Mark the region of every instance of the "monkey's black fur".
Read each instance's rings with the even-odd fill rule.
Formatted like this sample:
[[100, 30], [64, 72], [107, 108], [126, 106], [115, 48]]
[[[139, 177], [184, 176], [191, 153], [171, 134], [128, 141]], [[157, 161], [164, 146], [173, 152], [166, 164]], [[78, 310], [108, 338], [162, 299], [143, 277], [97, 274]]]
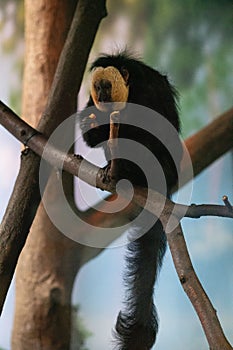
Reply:
[[[116, 324], [115, 333], [118, 349], [123, 350], [149, 350], [154, 344], [158, 327], [158, 321], [153, 299], [154, 284], [166, 249], [166, 239], [160, 221], [157, 221], [148, 232], [128, 245], [128, 254], [126, 258], [127, 268], [125, 280], [127, 290], [124, 310], [119, 313]], [[112, 66], [118, 69], [121, 74], [126, 70], [129, 74], [126, 83], [129, 87], [128, 102], [137, 104], [147, 107], [161, 114], [179, 131], [180, 127], [176, 103], [176, 91], [168, 81], [167, 77], [124, 52], [116, 55], [105, 55], [98, 58], [91, 66], [91, 71], [97, 67], [104, 67]], [[146, 131], [130, 125], [120, 124], [119, 137], [133, 140], [147, 147], [159, 161], [163, 169], [167, 184], [167, 191], [165, 195], [169, 196], [171, 188], [177, 183], [177, 170], [171, 156], [165, 146], [157, 139]], [[89, 118], [89, 112], [85, 109], [81, 114], [81, 127], [84, 139], [91, 148], [109, 139], [109, 112], [102, 112], [95, 108], [95, 122], [106, 120], [106, 124], [98, 127], [89, 128], [93, 120]], [[147, 182], [144, 174], [137, 166], [128, 160], [120, 159], [118, 163], [117, 179], [128, 178], [133, 185], [147, 187]], [[182, 154], [182, 149], [178, 147], [176, 151], [176, 158], [180, 161]], [[91, 95], [86, 107], [95, 106]], [[109, 155], [108, 146], [103, 146], [107, 159]], [[160, 191], [159, 185], [155, 185], [153, 189]], [[133, 124], [133, 115], [128, 116]]]

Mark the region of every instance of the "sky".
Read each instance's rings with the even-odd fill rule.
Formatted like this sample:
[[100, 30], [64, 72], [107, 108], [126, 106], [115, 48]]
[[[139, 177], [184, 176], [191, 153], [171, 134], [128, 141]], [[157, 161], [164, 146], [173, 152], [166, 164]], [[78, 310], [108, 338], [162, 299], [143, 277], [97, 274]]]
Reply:
[[[217, 218], [202, 218], [197, 220], [184, 219], [182, 224], [193, 264], [198, 275], [218, 314], [221, 323], [227, 337], [233, 344], [233, 278], [232, 274], [233, 262], [233, 227], [231, 219]], [[122, 305], [123, 295], [123, 289], [122, 279], [124, 268], [124, 262], [125, 246], [116, 248], [105, 249], [103, 253], [91, 261], [82, 268], [76, 279], [72, 297], [73, 303], [80, 305], [80, 314], [85, 326], [92, 334], [88, 341], [88, 350], [95, 350], [110, 349], [112, 342], [112, 330], [118, 313]], [[160, 321], [157, 345], [152, 349], [161, 350], [172, 348], [174, 350], [203, 350], [208, 348], [201, 326], [193, 309], [178, 280], [169, 251], [167, 250], [162, 270], [155, 291], [155, 303], [157, 307]], [[232, 156], [228, 154], [216, 162], [195, 179], [190, 203], [202, 204], [207, 203], [221, 204], [221, 199], [224, 194], [233, 199], [232, 178], [233, 174], [232, 165]], [[20, 143], [0, 126], [0, 220], [3, 215], [16, 178], [19, 166]], [[6, 350], [10, 350], [10, 337], [12, 328], [14, 304], [14, 283], [12, 283], [0, 322], [0, 346]], [[9, 90], [12, 85], [12, 70], [13, 62], [1, 54], [0, 59], [1, 74], [0, 85], [0, 99], [9, 104]]]

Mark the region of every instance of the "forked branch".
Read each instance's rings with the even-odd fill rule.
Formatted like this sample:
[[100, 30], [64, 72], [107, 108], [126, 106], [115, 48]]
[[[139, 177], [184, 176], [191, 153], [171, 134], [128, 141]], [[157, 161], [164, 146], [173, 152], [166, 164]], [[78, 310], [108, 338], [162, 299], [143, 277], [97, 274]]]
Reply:
[[[78, 0], [77, 6], [69, 33], [59, 61], [57, 69], [46, 108], [37, 129], [48, 136], [57, 126], [74, 112], [76, 101], [89, 53], [93, 43], [97, 29], [102, 18], [106, 16], [106, 0], [93, 1], [91, 0]], [[39, 184], [39, 174], [40, 158], [34, 153], [30, 151], [22, 154], [20, 170], [6, 211], [0, 229], [0, 279], [1, 283], [0, 296], [0, 314], [12, 279], [19, 255], [24, 245], [41, 199]], [[1, 121], [6, 122], [4, 112], [5, 106], [1, 105]], [[50, 168], [44, 178], [44, 186], [46, 185], [50, 172]], [[28, 133], [25, 137], [29, 142], [29, 137], [33, 135]]]
[[[210, 350], [228, 350], [232, 349], [225, 337], [215, 311], [212, 305], [198, 279], [193, 268], [188, 252], [181, 227], [179, 223], [183, 216], [195, 218], [205, 215], [212, 215], [233, 218], [233, 209], [227, 197], [223, 197], [224, 206], [210, 205], [196, 205], [186, 206], [177, 204], [165, 198], [160, 194], [150, 190], [150, 198], [148, 202], [147, 195], [148, 190], [143, 188], [135, 188], [133, 200], [135, 206], [139, 206], [144, 207], [147, 200], [146, 209], [156, 215], [161, 211], [161, 203], [165, 203], [160, 219], [164, 227], [176, 270], [183, 287], [194, 307], [198, 315], [210, 346]], [[114, 181], [104, 182], [102, 181], [104, 169], [99, 168], [83, 159], [82, 157], [63, 153], [47, 143], [47, 139], [23, 121], [6, 106], [0, 103], [0, 123], [10, 131], [15, 136], [39, 155], [43, 157], [54, 166], [58, 167], [63, 162], [63, 169], [93, 185], [97, 178], [97, 186], [108, 191], [115, 193], [116, 190]], [[119, 127], [119, 114], [111, 116], [109, 143], [108, 144], [113, 158], [117, 157], [117, 139]], [[176, 223], [174, 230], [167, 230], [167, 223], [172, 218]], [[127, 198], [128, 194], [126, 190], [119, 193]], [[114, 163], [110, 165], [110, 171], [114, 173]]]

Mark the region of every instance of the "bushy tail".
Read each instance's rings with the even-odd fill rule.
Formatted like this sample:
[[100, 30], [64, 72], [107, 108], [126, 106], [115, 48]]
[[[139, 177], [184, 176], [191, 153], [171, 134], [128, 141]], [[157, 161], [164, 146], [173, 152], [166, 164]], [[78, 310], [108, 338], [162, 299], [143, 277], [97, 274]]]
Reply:
[[126, 288], [127, 287], [124, 310], [119, 313], [115, 329], [115, 336], [117, 343], [117, 349], [122, 350], [150, 350], [155, 341], [158, 328], [158, 323], [156, 310], [153, 301], [153, 295], [154, 285], [166, 248], [166, 237], [163, 231], [161, 223], [158, 221], [148, 232], [128, 245], [128, 253], [126, 257], [127, 269], [125, 277]]

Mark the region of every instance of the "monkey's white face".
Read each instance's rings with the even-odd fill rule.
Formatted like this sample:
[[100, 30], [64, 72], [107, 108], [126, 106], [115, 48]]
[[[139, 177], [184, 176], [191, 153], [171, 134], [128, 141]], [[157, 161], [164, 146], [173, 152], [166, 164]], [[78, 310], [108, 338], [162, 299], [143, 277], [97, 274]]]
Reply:
[[121, 74], [118, 69], [112, 66], [110, 66], [105, 68], [101, 67], [96, 68], [93, 73], [92, 77], [91, 90], [91, 95], [95, 105], [99, 110], [104, 112], [108, 111], [111, 106], [111, 110], [119, 110], [124, 109], [127, 101], [128, 101], [129, 87], [127, 84], [127, 80], [125, 80]]

